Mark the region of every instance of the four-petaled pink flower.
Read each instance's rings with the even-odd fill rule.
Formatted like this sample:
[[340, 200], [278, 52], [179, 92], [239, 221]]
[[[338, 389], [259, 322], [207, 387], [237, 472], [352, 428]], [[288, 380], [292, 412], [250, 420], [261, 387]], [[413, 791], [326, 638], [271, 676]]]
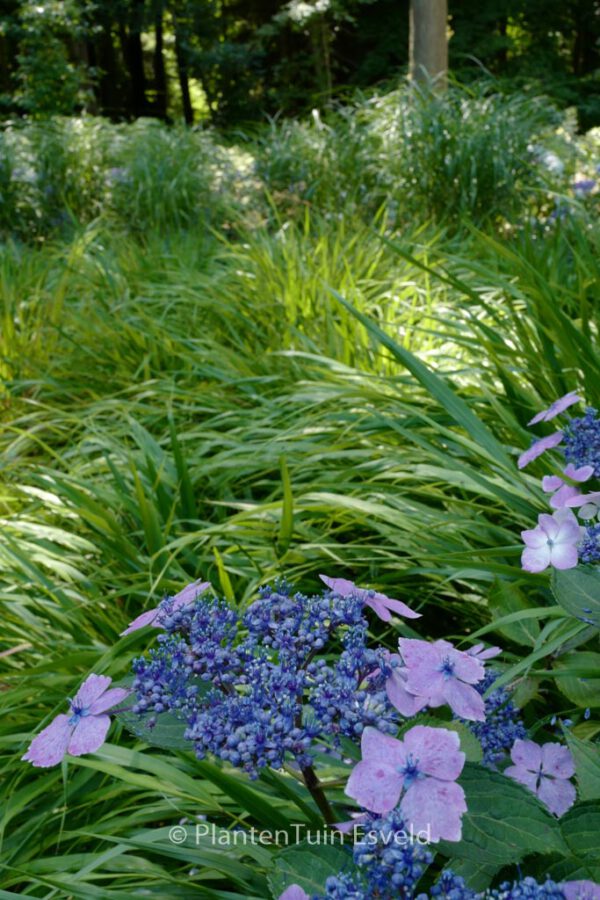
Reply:
[[422, 615], [412, 610], [403, 602], [389, 597], [381, 593], [375, 591], [357, 587], [352, 581], [342, 578], [333, 578], [320, 574], [320, 578], [331, 591], [342, 597], [355, 596], [375, 611], [379, 618], [386, 622], [390, 621], [392, 612], [407, 618], [418, 618]]
[[[198, 596], [210, 587], [210, 582], [203, 582], [198, 580], [185, 587], [171, 599], [170, 610], [174, 612], [193, 603]], [[163, 606], [159, 606], [146, 611], [133, 620], [121, 634], [125, 635], [149, 625], [156, 627], [161, 627], [161, 614], [163, 611]]]
[[30, 762], [36, 767], [49, 767], [58, 764], [67, 753], [76, 756], [96, 751], [104, 743], [110, 724], [110, 717], [105, 713], [126, 698], [131, 691], [121, 688], [108, 689], [112, 681], [110, 677], [91, 674], [84, 682], [70, 704], [70, 714], [59, 714], [40, 734], [35, 737], [22, 759]]
[[[572, 505], [569, 501], [582, 495], [578, 488], [565, 482], [560, 476], [545, 476], [542, 480], [542, 488], [545, 492], [554, 494], [550, 500], [550, 505], [555, 509], [560, 509]], [[564, 470], [564, 475], [568, 478], [577, 482], [581, 483], [588, 480], [594, 473], [594, 466], [582, 466], [578, 468], [571, 463], [569, 463]]]
[[461, 817], [467, 810], [463, 788], [455, 782], [464, 767], [465, 755], [461, 750], [458, 733], [447, 729], [417, 725], [409, 730], [401, 740], [388, 736], [371, 727], [364, 728], [361, 744], [362, 759], [353, 769], [345, 789], [346, 793], [366, 809], [376, 813], [387, 813], [399, 804], [405, 825], [415, 832], [426, 833], [430, 841], [437, 842], [441, 839], [460, 841], [462, 828]]
[[577, 566], [578, 558], [577, 545], [581, 538], [581, 527], [573, 513], [567, 508], [558, 510], [553, 515], [541, 514], [538, 518], [538, 526], [534, 529], [521, 531], [521, 536], [526, 546], [522, 553], [521, 564], [524, 570], [534, 573], [542, 572], [550, 565], [557, 569], [568, 569]]
[[541, 746], [532, 741], [517, 739], [511, 751], [511, 757], [514, 764], [506, 769], [504, 773], [527, 787], [557, 816], [563, 815], [573, 804], [576, 798], [576, 791], [569, 779], [575, 772], [574, 760], [568, 748], [556, 743], [547, 743]]
[[578, 395], [576, 391], [572, 391], [553, 402], [550, 407], [536, 414], [528, 423], [529, 427], [542, 421], [549, 421], [566, 410], [575, 403], [579, 402], [583, 399]]
[[[485, 721], [485, 707], [482, 695], [472, 686], [483, 679], [485, 672], [483, 664], [478, 657], [470, 653], [458, 650], [448, 641], [439, 640], [432, 643], [415, 639], [400, 638], [399, 643], [400, 654], [404, 663], [404, 669], [395, 671], [396, 678], [392, 690], [388, 689], [388, 698], [405, 715], [413, 714], [427, 706], [436, 707], [446, 704], [462, 719]], [[410, 696], [414, 702], [412, 712], [408, 712]]]
[[561, 431], [557, 431], [536, 441], [525, 451], [518, 457], [518, 468], [522, 469], [546, 451], [555, 447], [562, 442], [563, 434]]

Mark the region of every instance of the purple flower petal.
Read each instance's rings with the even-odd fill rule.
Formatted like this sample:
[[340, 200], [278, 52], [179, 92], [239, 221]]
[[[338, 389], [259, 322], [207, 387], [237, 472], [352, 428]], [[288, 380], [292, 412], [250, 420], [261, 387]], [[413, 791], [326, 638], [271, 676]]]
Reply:
[[363, 603], [373, 609], [380, 619], [386, 622], [391, 621], [391, 612], [409, 618], [418, 618], [422, 615], [414, 611], [401, 601], [388, 597], [382, 593], [370, 591], [359, 587], [352, 581], [341, 578], [332, 578], [321, 574], [319, 577], [329, 589], [343, 597], [354, 595], [361, 599]]
[[542, 479], [542, 489], [546, 492], [553, 492], [559, 489], [564, 483], [563, 479], [557, 476], [544, 476]]
[[61, 713], [44, 729], [34, 738], [22, 759], [30, 762], [36, 767], [49, 767], [58, 764], [66, 754], [70, 737], [73, 731], [73, 726], [69, 724], [70, 716]]
[[466, 756], [460, 749], [460, 739], [456, 732], [448, 729], [426, 726], [416, 725], [404, 734], [403, 742], [408, 752], [413, 754], [414, 758], [418, 760], [419, 771], [443, 781], [454, 781], [462, 772]]
[[600, 492], [591, 492], [587, 494], [580, 494], [567, 501], [566, 506], [569, 508], [575, 508], [583, 506], [589, 503], [596, 504], [600, 504]]
[[123, 701], [132, 691], [122, 688], [114, 688], [107, 691], [100, 697], [91, 704], [88, 711], [90, 715], [97, 715], [105, 712]]
[[562, 816], [574, 803], [576, 799], [576, 792], [575, 788], [570, 781], [562, 779], [555, 779], [546, 777], [542, 777], [537, 791], [537, 795], [541, 802], [543, 802], [552, 813], [558, 817]]
[[91, 674], [83, 683], [75, 696], [72, 704], [82, 708], [87, 708], [107, 690], [113, 680], [107, 676]]
[[569, 749], [561, 744], [555, 743], [547, 743], [542, 746], [542, 770], [544, 774], [552, 776], [556, 778], [568, 779], [575, 774], [575, 765], [573, 757]]
[[549, 547], [544, 547], [537, 549], [526, 547], [522, 553], [521, 558], [521, 567], [526, 571], [533, 573], [539, 573], [545, 570], [550, 564], [550, 551]]
[[480, 660], [487, 660], [495, 657], [503, 652], [502, 648], [495, 646], [485, 648], [484, 644], [480, 643], [468, 649], [466, 652], [470, 655]]
[[511, 750], [511, 758], [515, 765], [533, 772], [538, 772], [542, 764], [542, 750], [540, 746], [533, 741], [520, 739], [516, 739]]
[[535, 794], [537, 789], [537, 785], [538, 777], [537, 773], [528, 770], [520, 766], [510, 766], [505, 769], [503, 774], [520, 783], [526, 787]]
[[331, 591], [342, 597], [346, 597], [352, 594], [356, 588], [355, 584], [349, 580], [341, 578], [333, 578], [320, 574], [319, 577]]
[[405, 763], [406, 753], [402, 742], [395, 738], [382, 733], [375, 728], [368, 726], [363, 731], [361, 739], [361, 751], [363, 758], [367, 758], [371, 761], [377, 763], [382, 762], [397, 768]]
[[149, 625], [152, 625], [157, 617], [160, 611], [159, 607], [155, 607], [141, 614], [132, 621], [125, 630], [121, 632], [121, 635], [126, 635]]
[[398, 615], [408, 618], [419, 618], [423, 615], [411, 609], [403, 602], [376, 592], [375, 597], [376, 601], [385, 607]]
[[400, 808], [406, 824], [416, 833], [425, 832], [432, 842], [437, 842], [441, 839], [452, 841], [460, 841], [462, 836], [461, 816], [467, 811], [464, 792], [461, 786], [454, 782], [440, 781], [434, 778], [426, 778], [412, 783], [401, 800]]
[[583, 482], [589, 480], [594, 473], [594, 467], [589, 465], [582, 466], [578, 468], [572, 463], [569, 463], [564, 470], [564, 475], [569, 478], [578, 482]]
[[548, 536], [544, 530], [539, 526], [534, 529], [530, 529], [521, 531], [521, 537], [526, 546], [532, 549], [540, 549], [547, 546]]
[[281, 894], [279, 896], [278, 900], [310, 900], [310, 896], [298, 885], [295, 884], [290, 886]]
[[210, 582], [198, 580], [189, 584], [172, 598], [172, 607], [173, 611], [180, 609], [192, 603], [205, 591], [211, 587]]
[[68, 744], [68, 751], [72, 756], [77, 756], [96, 751], [104, 743], [110, 724], [110, 717], [106, 715], [90, 715], [80, 719], [74, 729]]
[[600, 885], [596, 883], [586, 880], [564, 882], [559, 885], [565, 896], [566, 900], [600, 900]]
[[389, 811], [397, 805], [402, 790], [402, 778], [394, 766], [379, 762], [363, 760], [357, 764], [350, 775], [345, 789], [345, 793], [356, 800], [362, 807], [376, 813], [384, 813]]
[[527, 424], [530, 426], [542, 421], [549, 421], [566, 410], [575, 403], [579, 402], [583, 399], [578, 395], [576, 391], [572, 391], [553, 402], [551, 406], [535, 415]]
[[387, 623], [391, 621], [392, 617], [391, 613], [387, 607], [374, 597], [368, 597], [364, 599], [365, 605], [371, 608], [381, 620]]
[[567, 544], [558, 544], [552, 549], [551, 556], [551, 563], [553, 567], [559, 570], [565, 570], [573, 568], [578, 565], [578, 552], [575, 546]]
[[386, 680], [386, 691], [388, 698], [394, 707], [405, 717], [411, 717], [417, 712], [415, 697], [406, 690], [405, 681], [405, 676], [396, 668], [392, 673], [391, 677]]
[[525, 452], [521, 454], [518, 460], [518, 468], [522, 469], [546, 451], [555, 447], [562, 442], [563, 434], [560, 430], [552, 434], [542, 438], [531, 445]]
[[567, 501], [579, 495], [580, 491], [575, 487], [571, 485], [563, 484], [553, 495], [550, 500], [550, 506], [555, 509], [562, 509], [567, 505]]
[[444, 692], [446, 701], [456, 715], [464, 719], [475, 721], [485, 721], [485, 704], [483, 698], [476, 689], [471, 686], [456, 679], [450, 679], [447, 684]]

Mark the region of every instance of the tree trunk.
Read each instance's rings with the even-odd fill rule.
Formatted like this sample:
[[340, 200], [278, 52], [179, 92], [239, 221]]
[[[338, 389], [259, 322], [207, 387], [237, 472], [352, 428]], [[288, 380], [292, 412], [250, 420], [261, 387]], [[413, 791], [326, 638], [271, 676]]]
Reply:
[[143, 28], [144, 10], [144, 0], [135, 0], [127, 28], [123, 22], [119, 22], [119, 31], [121, 40], [123, 55], [129, 76], [130, 111], [135, 118], [146, 115], [148, 111], [146, 99], [146, 84], [142, 40], [141, 36]]
[[448, 58], [447, 25], [447, 0], [411, 0], [410, 11], [410, 77], [417, 82], [433, 81], [438, 88], [444, 89], [447, 84]]
[[181, 92], [183, 111], [186, 124], [193, 125], [194, 121], [194, 112], [191, 100], [189, 85], [188, 67], [182, 33], [174, 16], [175, 50], [178, 74], [178, 78]]
[[163, 53], [163, 17], [162, 10], [156, 14], [155, 23], [155, 45], [153, 61], [155, 96], [155, 111], [157, 117], [163, 120], [167, 120], [167, 107], [168, 103], [167, 90], [167, 79]]

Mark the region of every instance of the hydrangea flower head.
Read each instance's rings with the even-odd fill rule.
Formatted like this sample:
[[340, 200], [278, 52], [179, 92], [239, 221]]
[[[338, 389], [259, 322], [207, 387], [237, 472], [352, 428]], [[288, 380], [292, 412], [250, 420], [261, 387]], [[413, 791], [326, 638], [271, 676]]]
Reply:
[[562, 442], [563, 438], [563, 431], [557, 431], [536, 441], [525, 451], [518, 457], [518, 468], [522, 469], [546, 451], [554, 448]]
[[529, 788], [547, 807], [555, 816], [561, 816], [572, 806], [576, 798], [576, 791], [569, 779], [576, 772], [573, 758], [568, 748], [556, 743], [547, 743], [541, 746], [532, 741], [517, 739], [511, 751], [511, 757], [514, 764], [505, 770], [505, 774]]
[[407, 826], [415, 832], [425, 832], [433, 843], [443, 839], [460, 841], [462, 832], [461, 817], [467, 810], [463, 788], [455, 782], [464, 767], [465, 755], [461, 750], [458, 734], [447, 729], [417, 725], [410, 729], [401, 741], [369, 727], [364, 730], [361, 743], [362, 759], [352, 771], [345, 792], [367, 810], [378, 813], [388, 813], [397, 806]]
[[600, 476], [600, 420], [595, 409], [590, 407], [586, 409], [583, 417], [575, 418], [570, 420], [564, 430], [564, 452], [566, 460], [577, 467], [592, 466], [596, 476]]
[[458, 650], [448, 641], [439, 640], [432, 643], [415, 639], [401, 638], [399, 642], [400, 653], [406, 666], [405, 689], [416, 698], [416, 709], [420, 710], [426, 706], [437, 707], [448, 704], [456, 715], [468, 720], [483, 721], [485, 717], [485, 708], [483, 698], [473, 686], [484, 678], [485, 672], [484, 667], [480, 659], [470, 653]]
[[121, 688], [108, 689], [112, 681], [110, 677], [91, 674], [84, 682], [70, 704], [70, 714], [60, 714], [38, 735], [34, 738], [27, 751], [22, 758], [37, 767], [50, 767], [58, 764], [67, 753], [77, 756], [96, 751], [104, 742], [110, 723], [110, 717], [105, 713], [128, 696], [129, 690]]
[[[506, 688], [502, 687], [492, 691], [485, 701], [485, 722], [465, 722], [470, 730], [480, 742], [483, 753], [483, 763], [495, 769], [497, 763], [503, 760], [517, 738], [525, 738], [527, 733], [519, 712], [511, 700], [509, 692]], [[498, 677], [498, 672], [488, 671], [484, 679], [477, 686], [478, 692], [483, 696], [494, 683]]]
[[551, 420], [574, 404], [583, 400], [575, 391], [571, 391], [555, 401], [546, 409], [536, 414], [528, 423], [529, 426], [534, 425], [540, 422]]
[[[207, 589], [210, 587], [210, 582], [204, 582], [198, 580], [189, 584], [185, 587], [173, 597], [168, 600], [169, 607], [168, 612], [171, 613], [179, 610], [194, 603], [195, 599]], [[166, 610], [162, 603], [159, 606], [146, 611], [135, 618], [120, 635], [125, 635], [147, 626], [161, 627], [161, 621], [162, 615]]]
[[584, 563], [589, 564], [593, 564], [600, 561], [600, 524], [586, 526], [579, 550], [580, 559]]
[[541, 514], [538, 518], [538, 526], [534, 529], [525, 530], [520, 533], [525, 545], [521, 558], [521, 565], [524, 570], [534, 573], [543, 571], [550, 565], [558, 569], [567, 569], [575, 567], [578, 561], [578, 553], [577, 546], [581, 538], [581, 528], [571, 510], [565, 508], [558, 510], [553, 514]]
[[407, 618], [418, 618], [422, 615], [412, 610], [403, 602], [389, 597], [379, 592], [357, 587], [352, 581], [341, 578], [331, 578], [324, 575], [320, 575], [321, 580], [329, 587], [331, 591], [343, 597], [356, 596], [367, 606], [373, 609], [380, 619], [387, 622], [391, 620], [391, 612]]

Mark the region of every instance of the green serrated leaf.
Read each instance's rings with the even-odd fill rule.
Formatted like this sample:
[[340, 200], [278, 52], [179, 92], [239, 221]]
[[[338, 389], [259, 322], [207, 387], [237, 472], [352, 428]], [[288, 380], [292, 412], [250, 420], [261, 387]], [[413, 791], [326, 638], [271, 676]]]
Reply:
[[569, 613], [579, 619], [600, 629], [600, 572], [595, 568], [579, 566], [573, 569], [563, 570], [554, 570], [552, 578], [552, 589], [558, 604]]
[[499, 867], [496, 865], [483, 864], [474, 859], [459, 858], [455, 859], [451, 859], [445, 868], [452, 871], [456, 875], [462, 877], [469, 888], [476, 891], [484, 891], [489, 887]]
[[583, 708], [600, 706], [600, 654], [586, 651], [565, 654], [554, 662], [553, 668], [561, 675], [556, 680], [556, 684], [562, 693], [577, 705]]
[[[497, 579], [494, 584], [489, 595], [489, 607], [493, 615], [497, 618], [534, 608], [523, 593], [515, 584]], [[499, 632], [510, 640], [528, 646], [535, 646], [536, 641], [539, 636], [540, 630], [539, 626], [534, 618], [523, 618], [511, 624], [497, 627]]]
[[467, 763], [459, 781], [465, 791], [468, 811], [463, 818], [463, 838], [459, 843], [441, 842], [439, 848], [445, 855], [461, 859], [470, 859], [483, 866], [500, 867], [510, 862], [517, 862], [529, 853], [564, 852], [565, 845], [556, 821], [545, 809], [533, 794], [519, 784], [500, 774], [473, 763]]
[[594, 881], [600, 881], [600, 804], [593, 802], [578, 803], [560, 819], [560, 828], [569, 852], [568, 856], [579, 866], [580, 870], [588, 873], [585, 877]]
[[453, 722], [441, 723], [444, 727], [457, 732], [460, 739], [460, 749], [465, 753], [467, 762], [479, 763], [483, 758], [483, 753], [481, 745], [479, 741], [464, 722], [451, 721]]
[[569, 748], [575, 760], [576, 774], [580, 799], [584, 801], [600, 799], [600, 747], [596, 744], [577, 738], [566, 729], [564, 729], [565, 737]]
[[192, 750], [191, 742], [183, 738], [187, 725], [185, 721], [176, 717], [173, 713], [169, 712], [162, 713], [156, 716], [156, 725], [151, 728], [147, 726], [151, 715], [140, 716], [130, 711], [124, 711], [116, 713], [116, 719], [130, 732], [152, 746], [173, 750]]
[[[336, 844], [325, 843], [334, 835], [324, 832], [320, 835], [323, 839], [323, 843], [309, 845], [307, 841], [286, 849], [276, 855], [273, 869], [267, 881], [275, 899], [292, 884], [298, 884], [308, 895], [323, 894], [326, 878], [352, 867], [350, 844], [346, 847]], [[342, 840], [343, 836], [337, 834], [336, 840]], [[313, 835], [312, 840], [316, 840], [317, 835]]]

